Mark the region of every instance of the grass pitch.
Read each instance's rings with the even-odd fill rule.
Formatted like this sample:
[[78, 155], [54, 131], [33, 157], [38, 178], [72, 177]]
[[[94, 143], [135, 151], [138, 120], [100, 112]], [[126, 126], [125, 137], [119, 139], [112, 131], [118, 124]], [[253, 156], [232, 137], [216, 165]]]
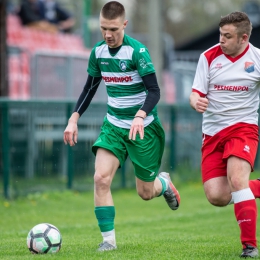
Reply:
[[[191, 259], [222, 259], [238, 259], [241, 252], [241, 247], [239, 239], [239, 229], [233, 213], [233, 205], [222, 208], [213, 207], [207, 202], [201, 183], [189, 184], [182, 183], [178, 188], [181, 195], [181, 207], [176, 211], [171, 211], [162, 197], [147, 202], [140, 199], [134, 190], [127, 190], [113, 191], [114, 200], [116, 208], [116, 214], [115, 225], [118, 250], [100, 253], [96, 252], [97, 246], [101, 241], [101, 237], [94, 214], [93, 199], [93, 192], [78, 193], [73, 191], [38, 193], [11, 201], [0, 200], [0, 260], [56, 259], [68, 260], [97, 259], [109, 259], [128, 260], [132, 259], [145, 260], [161, 260], [176, 259], [180, 260]], [[26, 241], [27, 234], [33, 226], [43, 222], [48, 222], [58, 227], [62, 235], [63, 241], [61, 251], [51, 255], [32, 255], [27, 248]], [[260, 236], [260, 232], [258, 231], [258, 239]]]

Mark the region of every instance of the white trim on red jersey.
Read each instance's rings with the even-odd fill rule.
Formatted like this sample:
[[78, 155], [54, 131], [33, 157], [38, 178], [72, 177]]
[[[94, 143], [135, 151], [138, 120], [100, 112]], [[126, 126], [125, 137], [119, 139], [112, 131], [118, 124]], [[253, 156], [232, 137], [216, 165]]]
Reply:
[[220, 44], [215, 45], [201, 54], [199, 59], [195, 76], [192, 88], [192, 92], [197, 92], [209, 100], [209, 104], [207, 109], [203, 114], [203, 118], [202, 129], [203, 133], [211, 136], [217, 133], [221, 130], [227, 127], [235, 124], [241, 122], [258, 125], [259, 91], [260, 93], [260, 50], [249, 43], [244, 52], [235, 58], [233, 58], [223, 53], [220, 47]]

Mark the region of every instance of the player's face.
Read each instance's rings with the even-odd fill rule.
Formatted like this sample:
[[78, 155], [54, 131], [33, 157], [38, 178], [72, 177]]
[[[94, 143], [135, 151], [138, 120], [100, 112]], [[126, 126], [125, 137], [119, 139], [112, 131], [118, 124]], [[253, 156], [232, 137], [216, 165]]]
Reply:
[[240, 37], [237, 33], [237, 28], [232, 24], [228, 24], [221, 27], [220, 28], [220, 46], [223, 52], [228, 55], [232, 57], [236, 57], [237, 56], [243, 52], [246, 46], [245, 44], [248, 40], [248, 36], [245, 34], [241, 36]]
[[102, 35], [108, 46], [112, 48], [115, 48], [121, 45], [123, 41], [124, 34], [124, 30], [126, 26], [128, 21], [123, 19], [122, 17], [119, 17], [115, 19], [111, 20], [106, 19], [100, 15], [100, 27]]

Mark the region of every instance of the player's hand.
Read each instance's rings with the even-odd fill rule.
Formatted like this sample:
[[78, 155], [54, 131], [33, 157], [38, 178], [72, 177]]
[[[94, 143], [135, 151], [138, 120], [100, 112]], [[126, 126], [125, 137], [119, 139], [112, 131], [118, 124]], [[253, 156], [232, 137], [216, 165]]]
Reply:
[[77, 123], [73, 122], [69, 122], [64, 132], [64, 143], [66, 144], [70, 144], [68, 145], [73, 146], [77, 143], [78, 131]]
[[199, 97], [196, 102], [195, 105], [195, 109], [197, 112], [204, 113], [207, 109], [209, 102], [207, 98], [205, 97]]
[[129, 139], [131, 140], [135, 140], [136, 138], [136, 134], [139, 133], [140, 139], [143, 139], [144, 137], [144, 119], [140, 117], [135, 117], [133, 121], [130, 129], [129, 135]]

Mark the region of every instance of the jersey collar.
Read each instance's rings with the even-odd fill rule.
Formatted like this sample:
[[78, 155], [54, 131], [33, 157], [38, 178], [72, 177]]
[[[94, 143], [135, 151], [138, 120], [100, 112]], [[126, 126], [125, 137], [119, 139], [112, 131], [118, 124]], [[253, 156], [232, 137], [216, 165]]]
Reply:
[[235, 57], [234, 58], [226, 54], [224, 54], [226, 57], [228, 59], [232, 62], [234, 63], [235, 62], [238, 60], [248, 51], [249, 47], [249, 42], [247, 46], [245, 49], [242, 53]]

